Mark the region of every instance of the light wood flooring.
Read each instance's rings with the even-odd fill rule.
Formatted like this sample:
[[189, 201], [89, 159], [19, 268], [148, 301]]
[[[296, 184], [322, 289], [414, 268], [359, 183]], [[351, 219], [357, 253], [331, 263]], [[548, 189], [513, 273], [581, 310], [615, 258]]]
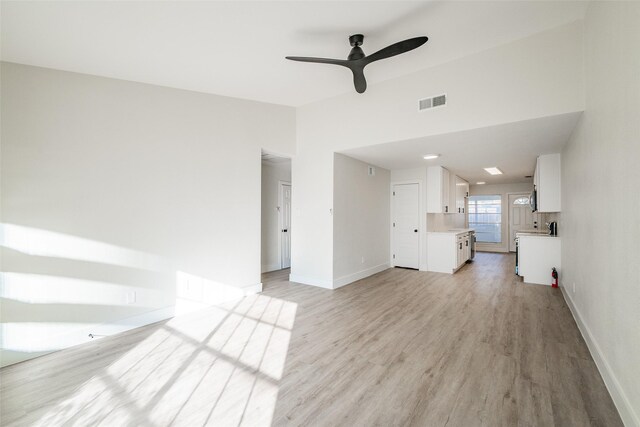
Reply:
[[453, 275], [391, 269], [334, 291], [288, 282], [288, 270], [265, 274], [263, 293], [4, 368], [0, 372], [1, 425], [154, 425], [245, 425], [396, 426], [622, 426], [612, 401], [559, 290], [544, 286], [523, 284], [513, 273], [514, 255], [479, 253], [475, 261]]

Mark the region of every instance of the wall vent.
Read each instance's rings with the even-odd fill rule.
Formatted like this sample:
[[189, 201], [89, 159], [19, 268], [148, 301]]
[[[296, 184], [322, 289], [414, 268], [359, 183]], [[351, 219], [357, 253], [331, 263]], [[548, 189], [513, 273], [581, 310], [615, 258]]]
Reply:
[[443, 106], [446, 105], [446, 94], [442, 94], [434, 97], [426, 98], [419, 100], [419, 111], [423, 111], [425, 110]]

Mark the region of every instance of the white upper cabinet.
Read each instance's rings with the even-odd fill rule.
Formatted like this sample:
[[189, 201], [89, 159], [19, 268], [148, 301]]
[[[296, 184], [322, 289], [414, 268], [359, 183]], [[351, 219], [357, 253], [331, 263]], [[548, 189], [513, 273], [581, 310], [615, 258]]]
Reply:
[[450, 173], [446, 168], [439, 166], [427, 167], [427, 213], [465, 213], [466, 209], [466, 197], [468, 197], [469, 187], [469, 183], [463, 179]]
[[455, 175], [454, 186], [453, 186], [455, 193], [455, 209], [454, 213], [466, 213], [466, 199], [469, 194], [469, 183], [463, 179]]
[[450, 202], [451, 191], [450, 186], [450, 174], [448, 170], [440, 166], [432, 166], [427, 168], [427, 213], [454, 213], [454, 208]]
[[534, 176], [534, 183], [537, 193], [537, 207], [539, 212], [561, 212], [561, 154], [540, 155], [537, 160]]

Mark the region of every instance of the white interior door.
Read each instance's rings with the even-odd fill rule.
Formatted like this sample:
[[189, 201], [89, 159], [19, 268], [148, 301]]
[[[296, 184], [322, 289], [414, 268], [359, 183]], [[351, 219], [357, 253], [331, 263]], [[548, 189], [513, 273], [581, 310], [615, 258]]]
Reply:
[[509, 205], [509, 234], [510, 238], [509, 243], [509, 249], [512, 253], [516, 251], [515, 242], [516, 232], [523, 230], [530, 230], [534, 229], [534, 222], [536, 219], [537, 215], [533, 213], [529, 204], [528, 203], [530, 194], [510, 194], [508, 199]]
[[397, 184], [393, 186], [392, 200], [393, 208], [392, 228], [393, 230], [393, 257], [394, 265], [400, 267], [414, 268], [419, 269], [419, 226], [420, 222], [419, 207], [419, 188], [418, 184]]
[[281, 251], [281, 268], [290, 268], [291, 252], [291, 184], [281, 184], [280, 193], [280, 231], [281, 241], [280, 245]]

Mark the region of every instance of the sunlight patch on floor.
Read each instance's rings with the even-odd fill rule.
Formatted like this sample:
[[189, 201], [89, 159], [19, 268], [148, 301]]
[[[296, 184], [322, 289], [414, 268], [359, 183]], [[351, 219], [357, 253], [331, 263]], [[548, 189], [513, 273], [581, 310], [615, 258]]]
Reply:
[[46, 410], [39, 420], [39, 425], [57, 425], [70, 422], [85, 425], [100, 423], [111, 425], [137, 424], [166, 425], [235, 425], [270, 426], [297, 310], [295, 303], [262, 295], [253, 295], [237, 301], [170, 320], [121, 355], [107, 368], [91, 377], [72, 394]]

